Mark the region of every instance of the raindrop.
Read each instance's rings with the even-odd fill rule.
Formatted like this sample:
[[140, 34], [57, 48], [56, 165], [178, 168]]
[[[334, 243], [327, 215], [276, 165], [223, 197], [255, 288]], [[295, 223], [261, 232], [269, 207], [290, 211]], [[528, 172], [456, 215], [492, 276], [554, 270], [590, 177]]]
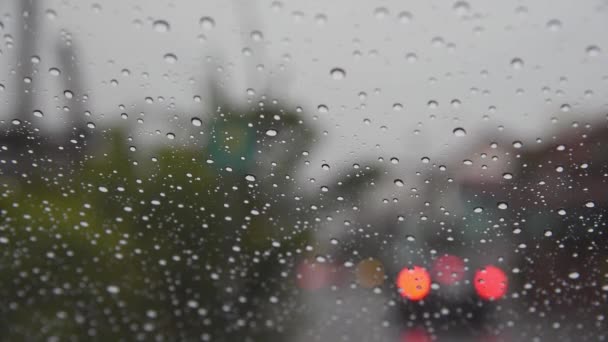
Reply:
[[210, 30], [214, 28], [215, 26], [215, 22], [213, 18], [209, 17], [202, 17], [199, 21], [199, 25], [205, 30]]
[[585, 203], [585, 207], [589, 208], [593, 208], [595, 207], [595, 203], [593, 201], [589, 201]]
[[513, 175], [510, 173], [504, 173], [503, 176], [503, 178], [509, 180], [513, 178]]
[[401, 12], [398, 14], [398, 18], [399, 22], [404, 24], [409, 23], [411, 22], [413, 17], [411, 13], [409, 12]]
[[279, 133], [274, 129], [268, 129], [265, 134], [268, 136], [273, 137], [277, 135]]
[[163, 58], [164, 58], [165, 62], [166, 62], [169, 64], [174, 64], [176, 63], [178, 59], [176, 55], [171, 53], [166, 53], [168, 54], [165, 54]]
[[191, 123], [193, 126], [200, 127], [202, 124], [202, 120], [200, 118], [194, 117], [192, 118], [191, 119]]
[[163, 20], [157, 20], [153, 22], [153, 28], [156, 32], [165, 33], [169, 31], [170, 30], [170, 26], [168, 22]]
[[340, 68], [332, 68], [330, 72], [331, 77], [335, 80], [341, 80], [345, 78], [346, 74], [344, 70]]
[[107, 291], [108, 292], [112, 294], [118, 294], [120, 292], [120, 288], [118, 286], [112, 285], [110, 285], [106, 287]]
[[508, 204], [505, 202], [498, 202], [497, 205], [498, 209], [502, 210], [506, 210], [508, 208]]
[[467, 133], [465, 129], [460, 127], [453, 129], [453, 134], [457, 137], [463, 137], [467, 135]]
[[250, 182], [252, 182], [256, 181], [256, 177], [255, 176], [251, 174], [247, 174], [245, 177], [246, 180]]
[[597, 46], [593, 45], [586, 47], [586, 52], [589, 57], [595, 57], [600, 55], [601, 51], [601, 49]]
[[414, 63], [417, 62], [418, 58], [418, 56], [414, 53], [407, 53], [405, 59], [406, 57], [406, 61], [410, 63]]
[[52, 76], [58, 76], [62, 73], [61, 72], [58, 68], [50, 68], [49, 70], [49, 74]]
[[387, 8], [383, 7], [379, 7], [374, 10], [374, 17], [377, 19], [383, 19], [389, 15], [389, 12]]
[[454, 2], [453, 9], [457, 15], [461, 17], [465, 16], [469, 13], [470, 9], [470, 5], [467, 2], [463, 1], [459, 1], [455, 3]]
[[522, 59], [518, 58], [515, 58], [511, 60], [510, 64], [513, 69], [518, 70], [524, 67], [524, 62]]
[[258, 42], [263, 40], [263, 35], [261, 31], [259, 31], [255, 30], [250, 33], [250, 36], [252, 40]]
[[175, 134], [173, 133], [167, 133], [166, 136], [169, 140], [171, 140], [175, 139]]
[[39, 110], [34, 110], [33, 113], [34, 116], [39, 118], [44, 116], [43, 112]]
[[329, 110], [327, 106], [322, 104], [320, 105], [318, 105], [317, 109], [319, 113], [327, 113]]
[[556, 19], [552, 19], [547, 22], [546, 26], [549, 31], [556, 32], [562, 29], [562, 22]]
[[394, 182], [395, 185], [399, 187], [403, 187], [404, 186], [404, 182], [400, 179], [395, 179]]
[[581, 275], [577, 272], [572, 272], [570, 273], [569, 273], [568, 277], [571, 279], [575, 280], [579, 278], [580, 276]]

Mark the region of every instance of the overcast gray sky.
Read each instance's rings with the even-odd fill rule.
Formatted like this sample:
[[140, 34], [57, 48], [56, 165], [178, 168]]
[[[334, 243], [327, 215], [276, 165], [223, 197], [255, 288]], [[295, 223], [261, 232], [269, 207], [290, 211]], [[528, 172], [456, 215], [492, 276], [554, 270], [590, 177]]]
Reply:
[[[234, 99], [245, 100], [247, 87], [259, 93], [270, 87], [273, 96], [290, 100], [290, 106], [303, 106], [311, 121], [327, 132], [323, 139], [324, 148], [312, 156], [315, 160], [331, 159], [338, 163], [343, 155], [353, 152], [357, 156], [398, 156], [405, 159], [450, 152], [455, 145], [466, 146], [483, 132], [498, 132], [497, 127], [504, 124], [504, 133], [524, 140], [546, 135], [557, 125], [550, 120], [555, 116], [558, 125], [587, 118], [606, 109], [606, 93], [608, 89], [608, 4], [605, 0], [583, 1], [346, 1], [99, 1], [42, 1], [44, 10], [42, 49], [50, 49], [56, 40], [69, 34], [82, 55], [94, 120], [109, 121], [119, 117], [119, 106], [141, 103], [145, 97], [164, 97], [166, 106], [173, 102], [188, 116], [205, 114], [193, 99], [195, 94], [206, 95], [200, 84], [212, 73], [223, 82]], [[8, 3], [0, 6], [4, 33], [10, 35], [18, 16]], [[63, 93], [50, 76], [40, 79], [49, 102]], [[0, 75], [7, 88], [0, 96], [3, 103], [10, 103], [12, 90], [6, 66]], [[41, 52], [40, 74], [57, 63], [53, 55]], [[2, 64], [11, 66], [11, 48], [3, 44]], [[342, 80], [333, 79], [329, 71], [337, 67], [347, 72]], [[469, 134], [463, 138], [454, 137], [452, 129], [463, 126]], [[168, 108], [165, 114], [154, 114], [157, 121], [169, 120], [174, 114]], [[157, 21], [169, 23], [168, 31], [162, 33], [164, 27], [153, 24]], [[329, 107], [328, 113], [317, 113], [320, 103]], [[172, 53], [178, 59], [172, 64], [163, 57]], [[569, 112], [559, 111], [563, 103], [572, 106]], [[200, 22], [203, 17], [212, 18], [214, 25]], [[437, 101], [437, 109], [429, 108], [428, 101]], [[397, 102], [404, 107], [396, 112], [393, 107]], [[130, 71], [129, 77], [122, 74], [123, 68]], [[353, 155], [345, 155], [344, 161], [353, 159]]]

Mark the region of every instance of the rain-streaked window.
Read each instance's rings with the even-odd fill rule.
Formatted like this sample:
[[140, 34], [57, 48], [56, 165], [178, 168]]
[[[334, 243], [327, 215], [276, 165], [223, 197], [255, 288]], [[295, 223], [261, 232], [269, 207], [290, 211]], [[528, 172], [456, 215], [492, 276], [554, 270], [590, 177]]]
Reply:
[[562, 1], [357, 1], [233, 0], [175, 1], [5, 0], [0, 5], [0, 340], [12, 341], [482, 341], [602, 341], [608, 337], [608, 2], [604, 0]]

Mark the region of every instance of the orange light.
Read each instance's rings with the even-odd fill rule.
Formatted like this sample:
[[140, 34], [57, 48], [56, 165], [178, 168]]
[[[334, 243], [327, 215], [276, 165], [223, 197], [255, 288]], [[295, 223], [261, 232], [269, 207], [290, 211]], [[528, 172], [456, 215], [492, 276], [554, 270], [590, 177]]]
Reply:
[[431, 279], [429, 274], [425, 268], [415, 266], [412, 268], [405, 268], [400, 271], [397, 278], [397, 285], [402, 296], [413, 301], [417, 301], [422, 299], [427, 296], [430, 290]]
[[474, 279], [474, 286], [477, 293], [482, 299], [491, 300], [499, 299], [506, 294], [508, 281], [506, 274], [498, 267], [491, 265], [487, 265], [487, 266], [476, 271]]
[[460, 257], [452, 255], [447, 254], [438, 258], [434, 263], [432, 270], [433, 277], [440, 283], [444, 285], [451, 285], [463, 279], [464, 275], [464, 262]]

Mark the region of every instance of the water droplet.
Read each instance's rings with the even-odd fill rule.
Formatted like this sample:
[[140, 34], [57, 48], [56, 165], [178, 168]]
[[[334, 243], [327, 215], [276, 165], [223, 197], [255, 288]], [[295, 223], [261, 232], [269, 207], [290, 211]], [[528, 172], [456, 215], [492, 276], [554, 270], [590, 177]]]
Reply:
[[215, 22], [213, 18], [209, 17], [202, 17], [199, 21], [199, 25], [205, 30], [210, 30], [214, 28], [215, 26]]
[[169, 64], [174, 64], [176, 63], [178, 59], [176, 55], [172, 53], [169, 53], [165, 54], [163, 58], [164, 58], [165, 62], [166, 62]]
[[273, 137], [277, 135], [278, 134], [277, 130], [273, 129], [268, 129], [265, 134], [268, 136]]
[[601, 51], [601, 49], [597, 46], [593, 45], [586, 47], [586, 52], [589, 57], [595, 57], [600, 55]]
[[463, 1], [458, 1], [453, 5], [453, 9], [458, 16], [462, 17], [468, 15], [468, 14], [470, 10], [470, 6], [467, 2]]
[[416, 54], [414, 53], [409, 53], [407, 54], [406, 55], [406, 61], [410, 63], [414, 63], [417, 62], [418, 58]]
[[510, 173], [504, 173], [503, 176], [503, 178], [509, 180], [513, 178], [513, 175]]
[[400, 179], [395, 179], [394, 182], [395, 185], [399, 187], [403, 187], [405, 185], [403, 181]]
[[255, 176], [251, 174], [247, 174], [245, 177], [246, 180], [250, 182], [252, 182], [256, 181], [256, 177]]
[[585, 207], [589, 208], [593, 208], [595, 207], [595, 203], [593, 201], [589, 201], [585, 203]]
[[103, 186], [99, 186], [98, 189], [99, 191], [103, 193], [107, 193], [108, 191], [108, 189], [107, 188]]
[[321, 166], [323, 170], [327, 171], [330, 170], [330, 166], [327, 164], [322, 164], [322, 166]]
[[383, 7], [379, 7], [374, 10], [374, 17], [377, 19], [383, 19], [389, 15], [389, 12], [387, 8]]
[[411, 22], [413, 17], [411, 13], [409, 12], [403, 11], [405, 12], [400, 12], [398, 15], [398, 19], [400, 23], [406, 24]]
[[64, 93], [65, 98], [70, 99], [74, 98], [73, 97], [73, 93], [69, 90], [65, 90]]
[[579, 278], [580, 276], [581, 275], [577, 272], [572, 272], [570, 273], [569, 273], [568, 277], [571, 279], [575, 280]]
[[169, 31], [170, 30], [170, 26], [168, 22], [163, 20], [157, 20], [153, 22], [153, 28], [156, 32], [165, 33]]
[[250, 36], [252, 40], [257, 42], [262, 41], [264, 37], [263, 36], [262, 32], [257, 30], [255, 30], [250, 33]]
[[516, 70], [522, 69], [524, 65], [524, 61], [522, 59], [518, 58], [513, 58], [510, 63], [511, 67]]
[[175, 139], [175, 134], [173, 133], [167, 133], [166, 136], [169, 140], [171, 140]]
[[113, 285], [110, 285], [106, 287], [107, 292], [108, 292], [112, 294], [118, 294], [120, 292], [120, 288], [117, 286]]
[[467, 135], [466, 129], [458, 127], [453, 130], [453, 134], [457, 137], [463, 137]]
[[477, 207], [473, 209], [474, 213], [479, 213], [483, 212], [483, 208], [481, 207]]
[[39, 110], [34, 110], [33, 113], [34, 116], [40, 118], [44, 116], [43, 112]]
[[200, 118], [194, 117], [192, 118], [191, 119], [191, 123], [193, 126], [200, 127], [202, 124], [202, 120]]
[[57, 68], [50, 68], [49, 70], [49, 74], [52, 76], [59, 76], [61, 73], [59, 69]]
[[497, 205], [498, 209], [502, 210], [506, 210], [508, 207], [508, 203], [504, 202], [498, 202]]
[[21, 123], [21, 120], [17, 119], [13, 119], [11, 122], [12, 124], [16, 126], [21, 125], [22, 121]]
[[552, 19], [547, 22], [546, 26], [549, 31], [556, 32], [562, 29], [562, 22], [557, 19]]
[[340, 68], [332, 68], [330, 72], [331, 77], [335, 80], [341, 80], [345, 78], [346, 74], [344, 70]]
[[329, 110], [327, 106], [322, 104], [320, 105], [318, 105], [317, 109], [319, 113], [327, 113]]
[[92, 129], [96, 128], [96, 125], [92, 122], [88, 122], [87, 125], [88, 128]]
[[396, 111], [401, 111], [403, 109], [403, 105], [400, 103], [397, 103], [393, 104], [393, 110]]

